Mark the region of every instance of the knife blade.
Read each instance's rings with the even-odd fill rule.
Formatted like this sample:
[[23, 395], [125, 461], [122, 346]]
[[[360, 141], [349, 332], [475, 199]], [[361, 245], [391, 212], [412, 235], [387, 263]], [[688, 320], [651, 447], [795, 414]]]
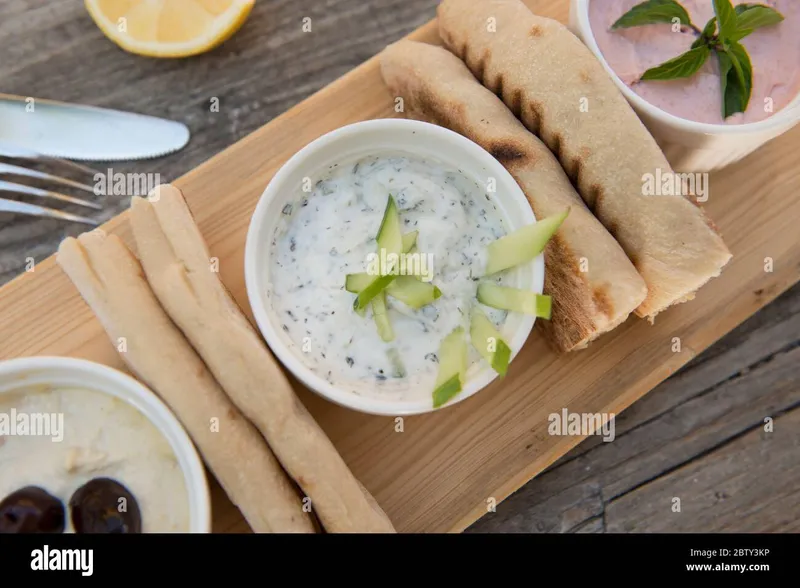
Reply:
[[0, 94], [0, 143], [7, 143], [52, 157], [84, 161], [124, 161], [154, 158], [180, 150], [189, 142], [190, 131], [183, 123], [155, 117], [103, 108], [28, 97]]

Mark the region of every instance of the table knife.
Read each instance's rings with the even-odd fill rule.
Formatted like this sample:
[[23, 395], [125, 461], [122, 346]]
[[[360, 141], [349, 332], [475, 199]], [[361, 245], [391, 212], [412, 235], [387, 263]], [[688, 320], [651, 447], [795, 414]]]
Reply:
[[123, 161], [154, 158], [177, 151], [186, 145], [190, 136], [189, 129], [182, 123], [155, 117], [96, 107], [28, 97], [0, 94], [0, 143], [12, 144], [21, 149], [40, 153], [47, 156], [82, 161]]

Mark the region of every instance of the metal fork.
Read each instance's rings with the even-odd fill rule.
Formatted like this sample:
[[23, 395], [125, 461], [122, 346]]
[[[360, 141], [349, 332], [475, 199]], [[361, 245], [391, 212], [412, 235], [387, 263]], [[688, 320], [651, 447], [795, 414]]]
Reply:
[[[7, 212], [53, 218], [97, 226], [98, 222], [90, 218], [46, 207], [0, 198], [0, 212]], [[47, 156], [9, 144], [0, 142], [0, 157], [16, 160], [51, 164], [80, 171], [84, 174], [95, 175], [96, 171], [90, 167], [67, 160]], [[103, 209], [98, 204], [51, 190], [47, 190], [0, 179], [0, 191], [56, 200], [97, 210]], [[38, 179], [92, 193], [95, 193], [90, 185], [56, 175], [34, 170], [18, 165], [8, 164], [0, 162], [0, 178], [4, 176], [18, 176]]]

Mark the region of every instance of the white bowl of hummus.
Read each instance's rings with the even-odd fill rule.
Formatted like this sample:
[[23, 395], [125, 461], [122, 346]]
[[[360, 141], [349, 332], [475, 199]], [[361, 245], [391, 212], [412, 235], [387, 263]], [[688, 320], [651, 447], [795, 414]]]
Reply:
[[[745, 112], [723, 119], [721, 109], [722, 94], [717, 61], [712, 55], [698, 73], [689, 78], [666, 81], [637, 81], [643, 72], [688, 50], [697, 35], [689, 29], [674, 34], [670, 24], [654, 24], [610, 31], [611, 24], [642, 0], [571, 0], [570, 28], [597, 57], [659, 144], [675, 170], [692, 173], [713, 171], [735, 163], [768, 141], [788, 131], [800, 122], [800, 68], [797, 61], [800, 48], [800, 3], [795, 0], [771, 0], [766, 3], [782, 13], [786, 20], [776, 25], [756, 30], [741, 41], [749, 53], [753, 66], [753, 89], [749, 105]], [[679, 0], [689, 13], [693, 23], [701, 28], [714, 15], [711, 0]], [[734, 5], [743, 4], [746, 0], [733, 0]]]
[[59, 357], [33, 357], [0, 361], [0, 533], [210, 533], [210, 499], [204, 467], [191, 441], [174, 415], [151, 391], [130, 376], [106, 366], [85, 360]]
[[[446, 335], [463, 327], [467, 335], [487, 243], [537, 221], [524, 195], [509, 173], [486, 151], [461, 135], [428, 123], [402, 119], [380, 119], [353, 124], [324, 135], [295, 154], [270, 181], [255, 210], [248, 233], [245, 256], [245, 273], [249, 300], [259, 328], [276, 356], [303, 384], [337, 404], [370, 414], [393, 415], [415, 414], [435, 410], [432, 394], [439, 369], [437, 352]], [[414, 233], [423, 282], [439, 296], [422, 307], [404, 305], [387, 287], [386, 305], [395, 338], [387, 343], [371, 316], [354, 311], [355, 294], [346, 287], [346, 275], [366, 271], [388, 208], [387, 196], [396, 203], [404, 237]], [[513, 359], [529, 336], [535, 316], [485, 307], [481, 308], [507, 343]], [[444, 405], [449, 406], [478, 392], [498, 375], [473, 348], [468, 350], [463, 388]], [[497, 278], [501, 285], [541, 294], [544, 280], [543, 254]]]

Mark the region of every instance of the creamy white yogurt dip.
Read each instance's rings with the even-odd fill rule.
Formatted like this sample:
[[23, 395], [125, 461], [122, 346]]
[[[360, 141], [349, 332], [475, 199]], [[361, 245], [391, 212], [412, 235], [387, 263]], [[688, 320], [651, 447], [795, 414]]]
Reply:
[[0, 415], [15, 415], [18, 419], [25, 415], [63, 415], [63, 429], [57, 436], [33, 435], [36, 431], [17, 428], [12, 434], [0, 435], [0, 501], [23, 487], [36, 485], [62, 501], [66, 512], [66, 532], [74, 532], [70, 515], [69, 502], [75, 491], [91, 480], [98, 478], [111, 478], [126, 487], [134, 497], [140, 511], [142, 532], [189, 532], [189, 497], [184, 475], [167, 440], [149, 420], [133, 406], [115, 397], [88, 389], [36, 387], [0, 395]]
[[[299, 191], [294, 201], [286, 206], [272, 238], [267, 296], [277, 321], [293, 351], [312, 371], [332, 384], [357, 394], [385, 400], [412, 401], [431, 397], [438, 369], [437, 352], [442, 339], [459, 325], [469, 332], [470, 309], [476, 304], [476, 289], [486, 263], [486, 246], [508, 231], [487, 187], [444, 163], [401, 152], [390, 152], [331, 165], [307, 192]], [[396, 338], [388, 343], [381, 340], [369, 310], [364, 318], [353, 311], [354, 294], [345, 290], [345, 275], [367, 271], [369, 256], [378, 249], [375, 240], [390, 193], [396, 200], [404, 233], [418, 230], [417, 247], [420, 253], [433, 255], [433, 284], [441, 290], [442, 297], [416, 311], [390, 296], [386, 299]], [[480, 306], [502, 333], [507, 312]], [[469, 346], [470, 364], [481, 360], [477, 352]], [[510, 273], [493, 280], [499, 283], [512, 279]], [[397, 357], [404, 370], [399, 372]]]

